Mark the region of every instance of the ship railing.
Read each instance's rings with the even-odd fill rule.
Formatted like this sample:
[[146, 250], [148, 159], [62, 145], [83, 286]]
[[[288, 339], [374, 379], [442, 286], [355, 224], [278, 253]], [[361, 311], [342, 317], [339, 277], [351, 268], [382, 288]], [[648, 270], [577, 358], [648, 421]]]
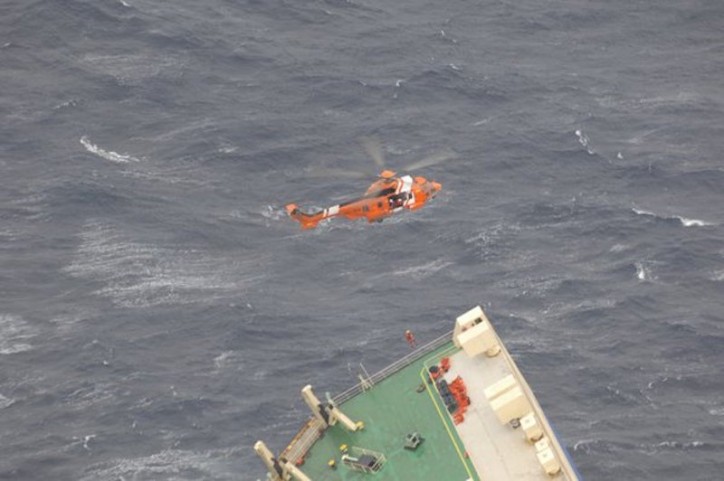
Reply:
[[[365, 385], [378, 383], [387, 378], [426, 355], [440, 348], [451, 340], [454, 331], [450, 331], [428, 343], [421, 346], [402, 358], [372, 375], [363, 382], [358, 383], [345, 391], [335, 396], [333, 400], [336, 404], [340, 404], [363, 392]], [[324, 424], [315, 417], [311, 417], [294, 437], [280, 456], [294, 463], [301, 461], [315, 442], [320, 438], [324, 430]]]
[[421, 346], [402, 358], [372, 375], [364, 382], [360, 382], [334, 397], [333, 400], [337, 405], [345, 402], [359, 394], [364, 390], [366, 385], [371, 384], [373, 385], [387, 378], [431, 352], [439, 348], [449, 342], [452, 338], [453, 331], [449, 331], [441, 336], [426, 344]]

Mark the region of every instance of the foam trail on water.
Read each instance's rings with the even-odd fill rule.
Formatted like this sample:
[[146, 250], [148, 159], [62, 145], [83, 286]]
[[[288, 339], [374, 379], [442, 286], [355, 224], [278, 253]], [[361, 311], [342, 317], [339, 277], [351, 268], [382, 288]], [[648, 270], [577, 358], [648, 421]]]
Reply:
[[589, 137], [579, 129], [575, 131], [575, 135], [577, 136], [579, 142], [586, 150], [589, 155], [593, 155], [595, 152], [589, 145], [590, 141]]
[[12, 405], [15, 401], [14, 399], [8, 398], [1, 394], [0, 395], [0, 409], [3, 409]]
[[648, 280], [650, 277], [650, 273], [649, 273], [647, 268], [640, 262], [636, 262], [635, 264], [636, 270], [636, 275], [639, 280], [642, 281]]
[[0, 314], [0, 355], [4, 355], [13, 354], [30, 350], [32, 347], [27, 341], [37, 334], [36, 330], [21, 318], [13, 315]]
[[205, 479], [219, 479], [219, 464], [217, 460], [229, 456], [229, 452], [219, 451], [197, 452], [173, 449], [168, 449], [142, 457], [118, 458], [91, 465], [87, 469], [88, 475], [81, 477], [80, 481], [153, 479], [174, 479], [178, 480], [197, 479], [201, 477]]
[[691, 219], [680, 216], [662, 216], [650, 211], [643, 210], [635, 208], [632, 208], [632, 211], [638, 215], [649, 216], [664, 220], [678, 220], [683, 226], [688, 227], [694, 227], [711, 226], [716, 224], [709, 222], [697, 219]]
[[688, 227], [693, 226], [706, 226], [715, 225], [712, 223], [696, 219], [689, 219], [684, 217], [678, 216], [674, 216], [674, 218], [678, 219], [683, 225]]
[[392, 272], [392, 275], [399, 276], [408, 276], [414, 279], [422, 279], [430, 276], [452, 264], [453, 263], [440, 260], [436, 260], [425, 264], [398, 270]]
[[62, 269], [75, 277], [92, 279], [105, 285], [94, 292], [99, 295], [110, 297], [116, 304], [126, 307], [147, 307], [161, 305], [212, 302], [220, 297], [233, 296], [263, 277], [258, 268], [259, 256], [246, 260], [238, 258], [232, 262], [223, 257], [215, 257], [206, 251], [170, 245], [139, 242], [128, 237], [123, 229], [102, 221], [90, 219], [84, 226], [79, 236], [80, 242], [72, 262]]
[[120, 163], [127, 163], [131, 161], [135, 162], [139, 162], [139, 159], [129, 155], [125, 154], [119, 154], [115, 152], [111, 151], [107, 151], [90, 142], [86, 136], [80, 138], [80, 142], [88, 151], [105, 159], [113, 162]]
[[650, 211], [643, 210], [635, 208], [632, 208], [632, 211], [638, 215], [642, 215], [655, 217], [659, 217], [654, 213]]

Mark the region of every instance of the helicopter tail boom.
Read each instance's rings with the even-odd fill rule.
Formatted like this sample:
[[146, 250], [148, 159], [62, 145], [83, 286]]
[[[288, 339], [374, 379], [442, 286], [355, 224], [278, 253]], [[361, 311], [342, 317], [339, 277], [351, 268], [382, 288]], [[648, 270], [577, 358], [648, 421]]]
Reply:
[[316, 212], [312, 214], [307, 214], [301, 211], [296, 204], [288, 204], [285, 208], [287, 212], [294, 220], [298, 221], [303, 229], [314, 229], [320, 221], [336, 214], [329, 211], [332, 209], [327, 209]]

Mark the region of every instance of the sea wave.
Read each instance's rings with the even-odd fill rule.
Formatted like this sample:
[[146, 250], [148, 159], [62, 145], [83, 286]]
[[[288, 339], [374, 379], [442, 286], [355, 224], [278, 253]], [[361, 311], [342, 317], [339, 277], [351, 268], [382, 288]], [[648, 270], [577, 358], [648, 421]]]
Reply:
[[0, 355], [13, 354], [30, 350], [33, 347], [27, 341], [37, 335], [37, 330], [19, 316], [4, 314], [0, 314]]
[[219, 470], [223, 470], [221, 460], [229, 453], [219, 451], [201, 453], [187, 450], [169, 449], [143, 457], [119, 459], [94, 465], [89, 468], [87, 474], [81, 478], [81, 481], [115, 481], [127, 479], [160, 479], [191, 480], [202, 478], [213, 479], [232, 479], [230, 472], [228, 478]]
[[579, 142], [586, 150], [588, 154], [593, 155], [595, 154], [595, 152], [590, 146], [590, 141], [589, 137], [581, 130], [579, 129], [575, 131], [575, 135], [577, 136]]
[[0, 409], [3, 409], [10, 406], [16, 401], [1, 394], [0, 395]]
[[139, 162], [139, 159], [127, 154], [121, 154], [111, 151], [105, 150], [92, 143], [88, 139], [86, 135], [80, 138], [80, 143], [90, 152], [107, 160], [117, 163]]
[[649, 268], [642, 262], [637, 262], [633, 265], [635, 265], [637, 278], [641, 281], [651, 280], [652, 276]]
[[632, 208], [632, 211], [638, 215], [648, 216], [656, 218], [662, 220], [675, 220], [680, 222], [683, 226], [688, 227], [697, 227], [710, 226], [717, 225], [714, 223], [697, 219], [692, 219], [680, 216], [675, 215], [671, 216], [666, 216], [662, 215], [649, 211], [636, 208]]
[[393, 271], [392, 275], [396, 276], [409, 277], [415, 279], [424, 279], [447, 267], [453, 263], [451, 262], [440, 260], [436, 260], [431, 262], [423, 264]]
[[96, 220], [89, 220], [80, 235], [81, 242], [74, 259], [64, 270], [74, 276], [98, 280], [106, 284], [95, 293], [110, 298], [119, 305], [127, 307], [145, 307], [164, 304], [183, 304], [203, 301], [212, 302], [219, 297], [232, 295], [264, 275], [253, 269], [257, 261], [238, 261], [230, 262], [222, 258], [217, 259], [202, 251], [175, 246], [159, 246], [130, 239], [126, 233], [114, 225]]

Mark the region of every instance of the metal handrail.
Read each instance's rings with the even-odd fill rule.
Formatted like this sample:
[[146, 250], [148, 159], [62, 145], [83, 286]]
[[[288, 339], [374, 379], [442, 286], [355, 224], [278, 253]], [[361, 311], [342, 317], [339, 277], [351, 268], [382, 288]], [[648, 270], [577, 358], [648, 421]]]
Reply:
[[[311, 417], [302, 427], [282, 453], [281, 456], [294, 463], [302, 460], [314, 443], [320, 438], [324, 428], [323, 424], [315, 417]], [[429, 353], [450, 342], [453, 332], [450, 331], [420, 347], [369, 377], [369, 381], [373, 384], [384, 380]], [[363, 391], [362, 381], [332, 398], [335, 404], [340, 404], [354, 397]]]
[[[373, 384], [379, 382], [389, 377], [405, 367], [411, 364], [430, 352], [435, 350], [450, 341], [454, 331], [450, 331], [418, 348], [407, 355], [372, 375], [368, 380]], [[333, 400], [336, 404], [340, 404], [352, 398], [363, 391], [361, 381], [350, 388], [335, 396]]]

